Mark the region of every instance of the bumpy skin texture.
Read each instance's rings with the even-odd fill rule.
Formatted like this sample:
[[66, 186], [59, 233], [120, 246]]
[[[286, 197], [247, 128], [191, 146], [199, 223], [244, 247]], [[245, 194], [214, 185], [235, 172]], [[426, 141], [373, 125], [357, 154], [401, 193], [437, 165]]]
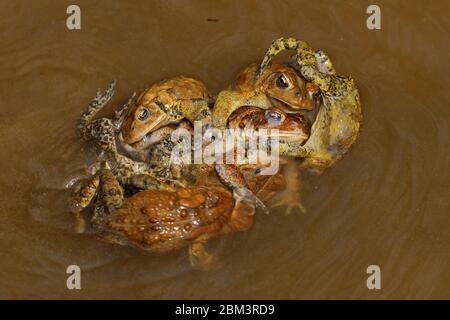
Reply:
[[209, 239], [227, 233], [248, 230], [253, 224], [254, 207], [246, 204], [235, 205], [232, 195], [226, 188], [219, 186], [181, 188], [174, 192], [163, 190], [150, 190], [142, 191], [126, 199], [123, 199], [123, 192], [120, 185], [107, 166], [102, 166], [99, 174], [101, 191], [98, 196], [93, 223], [99, 234], [109, 241], [116, 243], [129, 245], [153, 252], [161, 253], [178, 249], [189, 245], [190, 260], [194, 268], [207, 270], [213, 265], [215, 258], [206, 252], [203, 244]]
[[[104, 162], [97, 173], [92, 177], [93, 181], [84, 183], [87, 189], [76, 192], [83, 204], [87, 205], [87, 196], [92, 201], [95, 195], [93, 188], [98, 187], [93, 223], [108, 241], [134, 246], [155, 252], [164, 252], [190, 245], [190, 260], [194, 267], [206, 270], [213, 264], [215, 258], [206, 252], [203, 245], [209, 239], [224, 233], [248, 230], [252, 226], [255, 207], [252, 202], [240, 201], [218, 182], [211, 172], [206, 172], [212, 177], [202, 185], [188, 188], [179, 188], [176, 192], [167, 190], [154, 190], [142, 191], [124, 200], [122, 187], [115, 178], [108, 164]], [[283, 134], [283, 138], [287, 139], [290, 133], [293, 139], [300, 137], [307, 138], [308, 129], [300, 115], [288, 115], [278, 110], [265, 111], [258, 108], [244, 107], [237, 111], [230, 119], [229, 124], [230, 128], [279, 129]], [[276, 192], [286, 185], [281, 173], [271, 176], [261, 176], [256, 173], [257, 165], [245, 165], [240, 167], [232, 166], [224, 168], [229, 176], [238, 175], [234, 182], [247, 186], [265, 201], [271, 199]], [[282, 115], [281, 119], [275, 116], [278, 122], [274, 124], [271, 111]]]
[[[197, 181], [198, 186], [206, 175], [210, 175], [214, 168], [223, 183], [232, 189], [236, 200], [247, 202], [256, 202], [259, 207], [267, 212], [267, 210], [262, 202], [250, 192], [246, 181], [236, 165], [218, 164], [214, 167], [205, 165], [186, 165], [176, 168], [171, 162], [171, 156], [172, 150], [177, 143], [171, 137], [151, 146], [147, 152], [151, 155], [148, 163], [138, 162], [118, 154], [114, 146], [110, 159], [119, 159], [119, 161], [108, 161], [108, 163], [118, 163], [121, 165], [114, 167], [110, 165], [114, 173], [122, 183], [132, 185], [144, 189], [157, 189], [175, 190], [175, 185], [168, 183], [162, 184], [161, 181], [168, 181], [175, 182], [180, 186], [187, 186], [192, 181]], [[275, 133], [270, 130], [277, 128], [280, 141], [302, 142], [308, 137], [309, 129], [301, 115], [287, 114], [279, 110], [274, 109], [266, 111], [253, 107], [239, 108], [232, 116], [228, 124], [230, 128], [241, 129], [267, 129], [268, 136], [275, 137]], [[78, 204], [76, 200], [71, 201], [81, 208], [86, 206], [89, 202], [82, 198]], [[141, 169], [140, 164], [151, 167], [151, 171]], [[269, 117], [275, 115], [281, 117], [273, 119]], [[116, 168], [130, 169], [119, 171], [114, 169]], [[123, 179], [126, 172], [127, 179]], [[112, 145], [116, 142], [113, 138]]]
[[92, 142], [99, 151], [99, 159], [107, 162], [113, 173], [122, 184], [128, 184], [145, 188], [167, 188], [172, 189], [177, 186], [180, 186], [180, 181], [175, 181], [160, 175], [160, 168], [155, 168], [151, 164], [140, 161], [136, 161], [119, 153], [117, 147], [116, 136], [130, 106], [135, 98], [135, 93], [116, 114], [115, 119], [103, 118], [93, 120], [96, 115], [107, 103], [113, 97], [115, 82], [112, 82], [108, 88], [104, 91], [98, 91], [96, 97], [92, 100], [87, 109], [82, 115], [78, 126], [78, 130], [83, 139], [87, 141]]
[[[309, 131], [310, 129], [302, 115], [298, 114], [289, 114], [277, 108], [271, 108], [266, 111], [256, 107], [241, 107], [229, 117], [227, 127], [233, 129], [252, 129], [257, 130], [266, 129], [269, 136], [279, 138], [280, 140], [304, 142], [309, 136]], [[271, 132], [271, 129], [276, 129], [279, 133]]]
[[[265, 203], [269, 203], [271, 208], [283, 206], [286, 206], [285, 214], [290, 214], [297, 209], [302, 212], [306, 212], [301, 202], [300, 196], [301, 186], [301, 182], [298, 165], [286, 159], [280, 158], [281, 171], [272, 176], [266, 176], [255, 173], [262, 168], [260, 165], [241, 165], [238, 169], [245, 179], [250, 190], [260, 199]], [[303, 116], [298, 114], [287, 114], [280, 110], [272, 108], [266, 111], [256, 107], [242, 107], [232, 114], [229, 119], [228, 124], [228, 128], [265, 129], [275, 129], [279, 130], [278, 137], [280, 142], [287, 141], [302, 144], [309, 136], [309, 127], [306, 123]], [[277, 114], [281, 119], [274, 123], [274, 117], [278, 120]], [[273, 133], [269, 136], [276, 137]]]
[[[278, 138], [279, 141], [288, 141], [301, 144], [308, 138], [309, 129], [304, 120], [303, 116], [296, 114], [287, 114], [280, 110], [272, 108], [268, 110], [263, 110], [256, 107], [242, 107], [235, 111], [228, 120], [227, 128], [234, 129], [261, 130], [265, 129], [269, 138]], [[241, 169], [245, 168], [247, 171], [251, 168], [254, 173], [253, 179], [257, 179], [255, 173], [265, 167], [260, 163], [250, 165], [246, 164], [216, 164], [215, 168], [218, 176], [222, 182], [233, 190], [233, 195], [237, 202], [250, 202], [254, 201], [265, 213], [269, 212], [261, 199], [254, 195], [254, 190], [251, 189], [248, 180]], [[264, 150], [264, 146], [259, 145], [259, 149]], [[234, 151], [236, 156], [236, 148]]]
[[162, 81], [153, 85], [141, 93], [135, 102], [130, 108], [122, 126], [121, 131], [125, 143], [132, 144], [139, 141], [146, 135], [155, 131], [160, 128], [173, 123], [178, 123], [181, 119], [186, 119], [193, 123], [195, 121], [201, 121], [205, 124], [210, 124], [211, 112], [208, 104], [212, 102], [205, 85], [201, 82], [195, 79], [182, 76], [178, 76], [171, 79]]
[[[197, 181], [198, 186], [204, 179], [205, 175], [211, 175], [211, 171], [215, 168], [216, 173], [221, 180], [223, 184], [232, 189], [234, 198], [238, 202], [242, 201], [251, 203], [255, 202], [263, 211], [268, 212], [265, 206], [250, 190], [246, 180], [237, 166], [226, 164], [218, 164], [214, 167], [206, 165], [202, 166], [198, 165], [180, 166], [178, 175], [174, 175], [173, 165], [170, 161], [171, 152], [176, 143], [170, 138], [166, 138], [162, 142], [152, 146], [143, 152], [149, 154], [149, 163], [155, 162], [161, 164], [161, 167], [171, 171], [171, 174], [166, 176], [174, 179], [178, 179], [182, 178], [191, 181]], [[268, 135], [274, 138], [276, 134], [270, 129], [278, 129], [278, 138], [282, 141], [289, 141], [301, 143], [308, 137], [309, 129], [301, 115], [289, 115], [279, 110], [273, 109], [265, 111], [255, 107], [243, 107], [236, 111], [230, 118], [228, 125], [229, 128], [242, 129], [267, 129]], [[271, 119], [270, 116], [279, 115], [280, 119]]]
[[323, 51], [313, 51], [306, 42], [301, 41], [291, 38], [281, 38], [274, 41], [268, 50], [257, 73], [257, 77], [263, 74], [265, 69], [269, 66], [272, 58], [282, 50], [290, 49], [297, 50], [294, 59], [294, 64], [304, 78], [319, 86], [322, 102], [317, 117], [312, 127], [310, 137], [304, 145], [293, 143], [280, 143], [280, 153], [287, 155], [305, 158], [302, 166], [320, 173], [337, 162], [350, 148], [358, 137], [362, 121], [362, 110], [358, 90], [352, 78], [335, 74], [331, 61]]
[[241, 71], [237, 76], [230, 88], [231, 90], [243, 92], [257, 90], [266, 93], [271, 100], [274, 107], [282, 110], [287, 113], [293, 113], [300, 110], [311, 110], [315, 108], [316, 102], [313, 97], [314, 93], [318, 92], [318, 87], [311, 83], [309, 83], [299, 76], [296, 70], [284, 64], [273, 62], [267, 66], [267, 67], [261, 75], [256, 80], [256, 73], [259, 67], [256, 63], [252, 64]]
[[[295, 142], [302, 142], [308, 137], [309, 130], [304, 124], [303, 116], [297, 115], [292, 115], [288, 116], [280, 110], [279, 114], [283, 119], [279, 122], [269, 121], [264, 112], [257, 108], [250, 109], [240, 108], [231, 122], [232, 124], [231, 128], [242, 128], [267, 129], [270, 136], [275, 137], [269, 129], [278, 129], [281, 134], [278, 139]], [[131, 149], [131, 145], [127, 149], [128, 154], [133, 154], [141, 159], [145, 159], [155, 167], [154, 173], [156, 178], [168, 178], [173, 179], [188, 178], [194, 170], [194, 176], [200, 171], [203, 177], [204, 171], [208, 171], [208, 166], [183, 166], [176, 168], [171, 162], [171, 156], [173, 148], [181, 142], [173, 141], [173, 137], [167, 137], [160, 142], [149, 146], [144, 143], [144, 149]], [[234, 197], [238, 201], [255, 201], [259, 207], [267, 212], [265, 205], [254, 196], [248, 188], [243, 177], [235, 165], [217, 164], [214, 168], [224, 184], [233, 190]], [[284, 70], [285, 66], [281, 66], [276, 70]], [[178, 176], [173, 173], [178, 171]], [[160, 167], [160, 170], [156, 170], [156, 167]], [[272, 113], [278, 112], [274, 109]], [[289, 69], [285, 73], [293, 70]], [[184, 185], [188, 184], [183, 181]], [[168, 129], [166, 127], [160, 129]], [[161, 175], [164, 171], [165, 175]], [[127, 122], [128, 118], [124, 120]]]
[[303, 110], [312, 110], [316, 104], [315, 96], [318, 91], [318, 87], [314, 84], [308, 83], [297, 74], [296, 70], [286, 65], [277, 63], [272, 63], [264, 66], [257, 79], [256, 77], [258, 69], [256, 64], [252, 64], [239, 73], [235, 81], [228, 90], [220, 92], [214, 105], [212, 119], [214, 128], [224, 128], [230, 115], [236, 110], [243, 106], [253, 106], [265, 109], [268, 109], [274, 106], [286, 112], [293, 113]]
[[[141, 189], [160, 189], [172, 191], [178, 188], [189, 185], [182, 173], [174, 174], [177, 168], [174, 167], [171, 162], [171, 151], [182, 139], [165, 138], [167, 134], [162, 134], [151, 146], [151, 161], [147, 162], [135, 160], [127, 156], [122, 155], [118, 150], [117, 139], [121, 125], [128, 114], [127, 110], [134, 100], [134, 94], [129, 100], [116, 114], [115, 119], [103, 118], [93, 120], [96, 115], [107, 103], [113, 95], [114, 91], [115, 81], [104, 91], [98, 91], [96, 97], [92, 100], [87, 109], [82, 115], [78, 128], [80, 134], [85, 140], [93, 143], [100, 150], [99, 157], [99, 161], [106, 161], [115, 177], [119, 180], [121, 184], [127, 185]], [[95, 193], [95, 186], [89, 190], [77, 187], [70, 200], [70, 207], [73, 212], [80, 211], [91, 202]], [[94, 170], [98, 170], [99, 162], [93, 166]], [[200, 171], [203, 168], [194, 168]], [[85, 193], [84, 197], [78, 196]]]
[[187, 245], [201, 235], [205, 233], [217, 234], [224, 231], [240, 231], [228, 226], [234, 204], [230, 192], [223, 188], [182, 188], [175, 192], [160, 190], [148, 190], [140, 192], [125, 200], [123, 206], [112, 213], [97, 219], [96, 224], [104, 227], [109, 232], [118, 233], [125, 241], [144, 249], [155, 252], [165, 252], [180, 248]]
[[99, 174], [95, 174], [91, 177], [78, 182], [73, 188], [69, 200], [69, 208], [71, 212], [76, 213], [81, 211], [90, 204], [92, 200], [96, 195], [100, 180]]
[[[153, 177], [160, 180], [168, 180], [181, 186], [186, 186], [196, 173], [192, 172], [196, 170], [198, 166], [194, 165], [187, 165], [176, 163], [172, 157], [175, 148], [179, 148], [183, 149], [193, 148], [192, 143], [193, 127], [187, 120], [183, 120], [177, 125], [169, 125], [161, 128], [147, 136], [142, 140], [132, 145], [125, 144], [118, 136], [120, 146], [125, 154], [129, 157], [131, 161], [144, 162], [151, 166], [153, 171]], [[140, 175], [136, 175], [132, 180], [134, 185], [146, 189], [152, 186], [146, 187], [145, 181], [147, 177]], [[140, 180], [138, 183], [134, 180]], [[179, 134], [172, 135], [177, 132]]]

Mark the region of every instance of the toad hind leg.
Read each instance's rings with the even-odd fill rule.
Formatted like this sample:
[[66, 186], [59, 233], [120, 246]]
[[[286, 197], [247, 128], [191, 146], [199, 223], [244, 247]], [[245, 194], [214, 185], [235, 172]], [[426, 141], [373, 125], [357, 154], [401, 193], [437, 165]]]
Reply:
[[[345, 92], [347, 82], [352, 81], [347, 78], [335, 74], [335, 70], [329, 57], [322, 51], [314, 51], [309, 47], [304, 47], [302, 53], [297, 52], [294, 56], [294, 62], [298, 68], [301, 74], [306, 80], [318, 85], [321, 91], [322, 95], [332, 95], [334, 100], [341, 98], [343, 92]], [[309, 57], [311, 55], [315, 58], [313, 63]]]
[[[260, 66], [255, 76], [256, 80], [262, 72], [268, 65], [275, 55], [284, 50], [296, 50], [294, 57], [295, 61], [300, 68], [300, 74], [308, 80], [318, 85], [323, 92], [329, 91], [330, 85], [330, 77], [327, 75], [334, 75], [335, 71], [331, 61], [324, 51], [313, 51], [307, 43], [293, 38], [280, 38], [273, 41], [266, 53]], [[326, 71], [323, 74], [320, 70]]]
[[110, 83], [110, 84], [106, 90], [102, 91], [99, 89], [96, 94], [94, 98], [90, 103], [86, 111], [82, 115], [79, 123], [77, 128], [81, 135], [83, 137], [87, 140], [91, 139], [90, 134], [90, 125], [92, 120], [95, 116], [110, 100], [114, 94], [114, 88], [116, 84], [115, 80]]
[[94, 174], [93, 176], [87, 179], [80, 181], [73, 189], [69, 201], [69, 208], [72, 213], [78, 213], [80, 212], [91, 203], [97, 192], [99, 184], [99, 174]]
[[137, 94], [138, 93], [134, 92], [133, 93], [127, 101], [122, 106], [118, 111], [115, 111], [115, 115], [114, 117], [116, 128], [116, 129], [120, 129], [120, 127], [122, 124], [124, 120], [127, 115], [127, 112], [130, 106], [135, 99]]
[[91, 204], [97, 193], [99, 186], [99, 177], [98, 173], [94, 172], [94, 174], [89, 178], [81, 181], [74, 186], [69, 199], [69, 210], [73, 213], [74, 217], [74, 229], [75, 233], [84, 233], [86, 226], [86, 222], [84, 217], [79, 213], [90, 204]]
[[309, 64], [315, 65], [316, 61], [316, 58], [313, 53], [309, 46], [306, 42], [302, 41], [292, 38], [278, 38], [273, 41], [271, 45], [266, 52], [262, 62], [257, 71], [255, 75], [255, 80], [257, 80], [262, 73], [267, 67], [270, 63], [274, 56], [275, 56], [282, 51], [287, 50], [296, 50], [296, 55], [300, 57], [304, 60], [307, 60]]
[[107, 209], [110, 214], [122, 206], [123, 201], [124, 197], [124, 192], [122, 187], [117, 179], [113, 174], [109, 166], [105, 161], [102, 164], [100, 175], [100, 193], [101, 201]]
[[217, 258], [213, 255], [207, 252], [205, 245], [206, 241], [214, 237], [218, 230], [217, 225], [211, 225], [209, 226], [205, 226], [206, 230], [201, 230], [205, 233], [195, 238], [194, 242], [190, 244], [189, 249], [189, 260], [191, 265], [193, 269], [204, 271], [211, 271], [216, 264]]

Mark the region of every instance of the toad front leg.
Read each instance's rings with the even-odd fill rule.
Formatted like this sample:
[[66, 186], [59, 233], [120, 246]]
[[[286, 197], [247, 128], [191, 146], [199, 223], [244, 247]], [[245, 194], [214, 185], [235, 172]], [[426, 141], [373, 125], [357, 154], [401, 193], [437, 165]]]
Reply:
[[236, 205], [241, 202], [247, 203], [253, 205], [253, 204], [260, 208], [264, 213], [268, 214], [270, 212], [265, 205], [248, 187], [244, 177], [242, 173], [237, 166], [230, 164], [216, 164], [216, 171], [219, 177], [224, 184], [229, 187], [233, 190], [233, 196], [236, 201]]
[[211, 121], [211, 110], [209, 106], [211, 104], [211, 100], [207, 99], [187, 99], [185, 100], [181, 100], [177, 102], [177, 106], [175, 107], [183, 117], [190, 121], [193, 125], [195, 121], [201, 121], [203, 125], [210, 125]]
[[212, 116], [212, 123], [214, 128], [222, 129], [226, 128], [227, 122], [228, 119], [233, 112], [243, 106], [254, 106], [263, 109], [269, 109], [272, 105], [270, 100], [265, 93], [232, 91], [233, 90], [225, 90], [220, 92], [214, 105]]

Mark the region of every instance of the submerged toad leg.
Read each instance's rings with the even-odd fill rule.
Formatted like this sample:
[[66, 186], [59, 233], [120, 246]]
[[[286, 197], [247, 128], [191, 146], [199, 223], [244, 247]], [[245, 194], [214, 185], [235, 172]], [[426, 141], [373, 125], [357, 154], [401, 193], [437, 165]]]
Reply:
[[124, 192], [122, 187], [117, 179], [113, 174], [109, 166], [106, 162], [103, 162], [100, 174], [100, 199], [110, 214], [120, 207], [121, 207], [124, 199]]
[[205, 242], [212, 238], [216, 235], [219, 230], [219, 228], [216, 224], [212, 224], [198, 230], [199, 234], [204, 233], [197, 237], [196, 237], [194, 241], [190, 244], [189, 249], [189, 260], [192, 267], [194, 269], [205, 271], [209, 271], [213, 268], [217, 261], [217, 258], [213, 255], [208, 253], [205, 247]]
[[298, 164], [294, 162], [289, 162], [284, 169], [284, 175], [286, 183], [286, 187], [284, 191], [277, 193], [275, 197], [272, 199], [270, 207], [272, 208], [286, 206], [285, 214], [289, 215], [297, 210], [304, 214], [307, 212], [305, 208], [301, 202], [301, 188], [302, 188], [300, 172], [300, 168]]
[[240, 232], [249, 230], [253, 225], [254, 222], [255, 206], [246, 202], [236, 201], [235, 205], [232, 212], [231, 217], [229, 224], [230, 229], [224, 231], [229, 231], [234, 232], [238, 231]]
[[86, 223], [85, 219], [81, 216], [80, 212], [90, 204], [91, 204], [97, 193], [99, 186], [100, 178], [98, 173], [94, 172], [92, 176], [86, 179], [79, 181], [73, 188], [68, 202], [69, 206], [69, 210], [74, 214], [75, 223], [74, 221], [74, 228], [76, 233], [84, 233], [85, 229]]
[[230, 220], [227, 225], [220, 230], [220, 226], [216, 224], [212, 224], [199, 229], [197, 233], [202, 235], [195, 238], [194, 242], [189, 246], [189, 258], [192, 268], [205, 271], [210, 271], [217, 264], [217, 258], [207, 252], [205, 245], [206, 241], [216, 236], [219, 231], [223, 233], [247, 231], [254, 224], [254, 212], [255, 208], [252, 204], [241, 202], [236, 202], [233, 208]]
[[110, 214], [122, 206], [124, 199], [124, 193], [123, 189], [121, 185], [117, 179], [113, 174], [108, 164], [105, 161], [101, 163], [101, 167], [99, 171], [100, 182], [97, 202], [94, 208], [94, 214], [91, 221], [98, 223], [104, 218], [106, 214]]
[[[97, 215], [97, 213], [102, 212], [104, 206], [110, 213], [122, 206], [124, 194], [123, 189], [116, 177], [112, 173], [107, 162], [102, 162], [100, 168], [92, 177], [82, 181], [73, 189], [69, 204], [71, 212], [78, 214], [91, 203], [96, 195], [98, 194], [98, 198], [97, 203], [94, 209], [94, 219]], [[77, 215], [77, 219], [82, 219], [81, 216]]]

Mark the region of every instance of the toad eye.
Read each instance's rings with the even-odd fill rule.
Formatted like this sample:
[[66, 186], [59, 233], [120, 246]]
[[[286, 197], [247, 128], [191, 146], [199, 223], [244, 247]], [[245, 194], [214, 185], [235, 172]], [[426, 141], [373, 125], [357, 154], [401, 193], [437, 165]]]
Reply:
[[281, 89], [286, 89], [290, 87], [289, 82], [285, 75], [284, 76], [283, 74], [279, 76], [276, 81], [276, 85]]
[[268, 120], [269, 124], [273, 125], [277, 125], [283, 122], [285, 118], [286, 117], [282, 114], [275, 111], [273, 111], [269, 110], [271, 111], [266, 111], [265, 115], [267, 120]]
[[138, 112], [137, 117], [140, 121], [144, 121], [147, 120], [148, 116], [149, 116], [149, 112], [147, 108], [140, 108], [142, 109]]

